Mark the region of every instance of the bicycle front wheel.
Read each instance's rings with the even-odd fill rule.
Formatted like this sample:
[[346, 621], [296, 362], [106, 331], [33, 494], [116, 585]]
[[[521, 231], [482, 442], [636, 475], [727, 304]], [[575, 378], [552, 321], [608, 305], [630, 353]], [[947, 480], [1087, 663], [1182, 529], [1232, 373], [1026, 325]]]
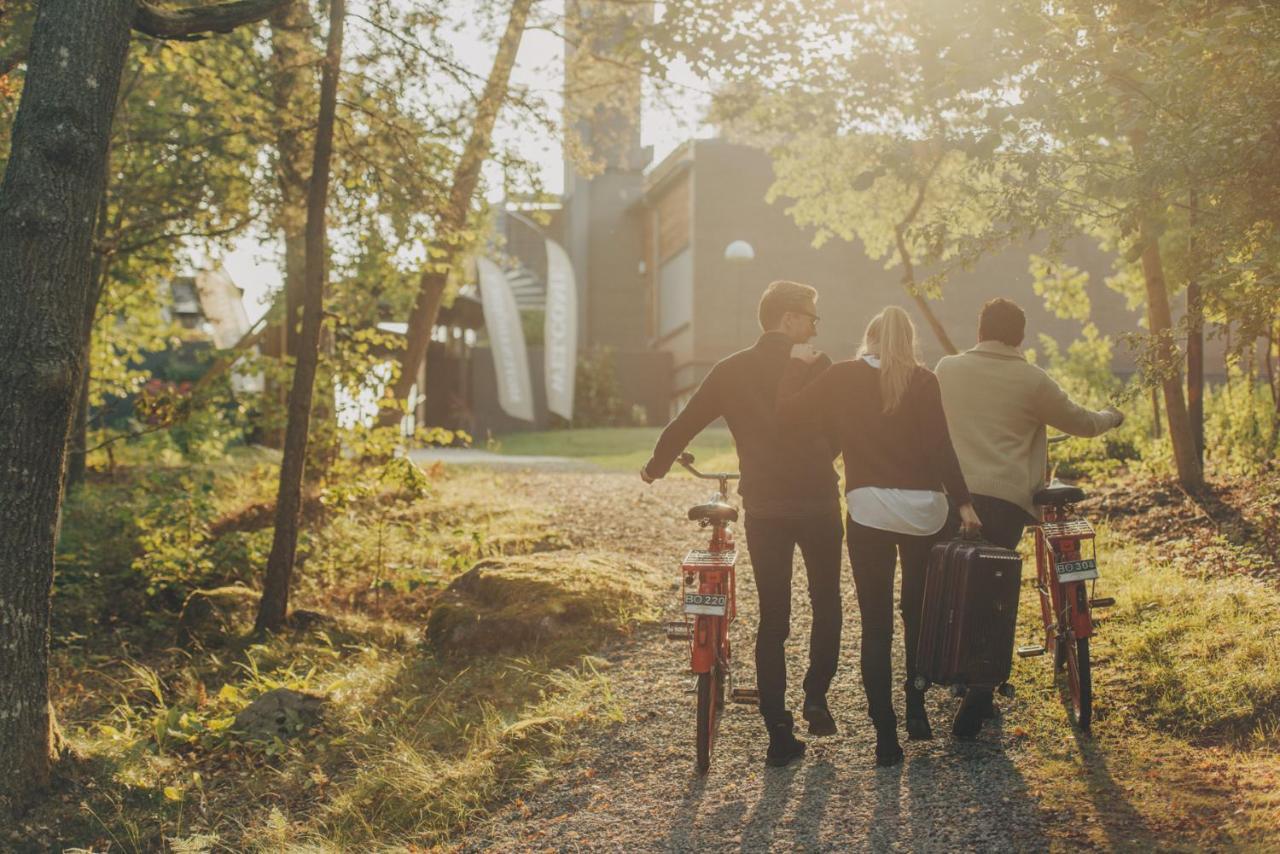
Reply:
[[1071, 701], [1071, 717], [1074, 724], [1083, 731], [1088, 732], [1090, 727], [1092, 714], [1092, 694], [1089, 638], [1073, 639], [1068, 636], [1065, 643], [1066, 649], [1066, 665], [1068, 689]]
[[723, 707], [723, 676], [719, 666], [715, 664], [710, 671], [698, 674], [697, 692], [696, 739], [697, 751], [696, 766], [699, 774], [704, 774], [708, 771], [720, 714]]

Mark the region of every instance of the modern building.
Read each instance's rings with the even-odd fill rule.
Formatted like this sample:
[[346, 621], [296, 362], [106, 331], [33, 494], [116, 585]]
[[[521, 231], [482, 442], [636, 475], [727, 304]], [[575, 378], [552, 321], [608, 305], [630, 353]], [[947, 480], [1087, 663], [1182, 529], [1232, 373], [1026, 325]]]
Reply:
[[[818, 346], [836, 358], [852, 357], [868, 320], [886, 304], [903, 305], [917, 321], [925, 363], [933, 365], [945, 352], [901, 281], [901, 269], [870, 258], [860, 244], [834, 239], [815, 249], [813, 231], [798, 227], [788, 215], [786, 201], [765, 203], [775, 175], [766, 152], [720, 139], [689, 139], [656, 164], [639, 140], [640, 80], [638, 74], [617, 71], [607, 103], [593, 103], [577, 93], [599, 86], [576, 87], [576, 56], [572, 49], [566, 63], [565, 123], [597, 162], [589, 171], [566, 158], [566, 189], [559, 203], [509, 204], [496, 220], [499, 240], [521, 309], [536, 314], [545, 295], [545, 239], [550, 237], [566, 248], [574, 269], [578, 291], [580, 354], [607, 348], [612, 352], [622, 398], [651, 424], [661, 424], [678, 411], [715, 361], [752, 343], [758, 335], [757, 302], [763, 289], [776, 278], [813, 284], [820, 292]], [[1045, 249], [1034, 240], [984, 258], [973, 269], [950, 274], [931, 309], [958, 348], [973, 346], [979, 307], [995, 295], [1015, 299], [1028, 313], [1028, 346], [1045, 333], [1063, 347], [1080, 336], [1083, 324], [1054, 316], [1034, 289], [1028, 260]], [[468, 415], [470, 427], [482, 435], [551, 425], [542, 397], [541, 352], [533, 342], [529, 354], [535, 398], [535, 422], [510, 419], [498, 408], [492, 358], [481, 335], [464, 371], [452, 371], [449, 394]], [[1093, 323], [1113, 339], [1142, 330], [1142, 316], [1104, 283], [1112, 271], [1112, 258], [1084, 238], [1067, 247], [1065, 262], [1088, 272]], [[1136, 360], [1125, 345], [1116, 343], [1114, 366], [1119, 373], [1133, 372]], [[444, 411], [428, 406], [424, 422], [450, 424]], [[573, 0], [585, 9], [593, 0]], [[917, 270], [920, 281], [931, 271]]]

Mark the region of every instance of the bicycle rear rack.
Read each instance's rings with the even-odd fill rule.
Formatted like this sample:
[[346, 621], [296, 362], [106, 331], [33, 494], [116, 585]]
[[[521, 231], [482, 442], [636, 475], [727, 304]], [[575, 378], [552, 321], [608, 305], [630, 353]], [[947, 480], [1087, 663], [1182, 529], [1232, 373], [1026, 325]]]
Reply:
[[740, 687], [735, 687], [731, 690], [730, 697], [732, 702], [740, 704], [759, 704], [759, 696], [758, 689], [754, 688]]

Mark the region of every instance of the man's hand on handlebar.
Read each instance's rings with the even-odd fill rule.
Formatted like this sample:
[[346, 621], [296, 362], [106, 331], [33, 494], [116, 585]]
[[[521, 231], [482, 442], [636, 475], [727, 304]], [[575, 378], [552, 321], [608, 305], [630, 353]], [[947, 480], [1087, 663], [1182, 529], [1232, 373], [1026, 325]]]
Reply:
[[649, 474], [647, 470], [647, 463], [640, 468], [640, 476], [643, 482], [647, 484], [651, 484], [658, 479]]
[[1113, 405], [1109, 405], [1102, 410], [1115, 416], [1116, 420], [1114, 427], [1118, 427], [1124, 422], [1125, 418], [1124, 414]]

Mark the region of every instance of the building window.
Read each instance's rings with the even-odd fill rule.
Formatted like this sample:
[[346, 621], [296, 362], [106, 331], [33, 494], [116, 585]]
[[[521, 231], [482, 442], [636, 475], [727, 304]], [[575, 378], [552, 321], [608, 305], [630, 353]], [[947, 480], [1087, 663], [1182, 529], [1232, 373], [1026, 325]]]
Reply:
[[658, 272], [658, 333], [659, 337], [669, 334], [692, 322], [693, 312], [693, 260], [691, 248], [687, 247], [662, 264]]

